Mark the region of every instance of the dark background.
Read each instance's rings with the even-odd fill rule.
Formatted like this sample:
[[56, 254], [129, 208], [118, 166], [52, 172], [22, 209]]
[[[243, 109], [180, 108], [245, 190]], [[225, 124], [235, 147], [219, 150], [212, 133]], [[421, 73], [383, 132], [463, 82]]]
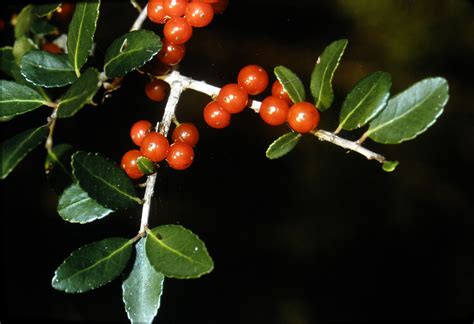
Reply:
[[[401, 163], [394, 173], [384, 173], [378, 164], [307, 135], [290, 155], [276, 161], [267, 160], [264, 153], [268, 145], [287, 129], [267, 126], [250, 110], [233, 117], [231, 126], [223, 130], [210, 129], [203, 121], [202, 110], [209, 98], [192, 90], [185, 92], [176, 112], [180, 121], [193, 121], [201, 131], [193, 167], [181, 172], [161, 168], [150, 225], [182, 224], [203, 238], [215, 262], [214, 272], [197, 280], [166, 280], [157, 323], [350, 323], [377, 320], [474, 320], [474, 231], [472, 175], [474, 152], [474, 81], [474, 5], [468, 1], [396, 0], [372, 1], [231, 1], [227, 11], [206, 28], [195, 31], [179, 71], [185, 75], [220, 86], [234, 81], [241, 66], [259, 63], [270, 72], [277, 65], [285, 65], [297, 73], [308, 87], [311, 72], [319, 53], [334, 39], [349, 38], [349, 45], [334, 79], [336, 99], [332, 109], [322, 115], [321, 129], [335, 130], [340, 104], [351, 87], [364, 75], [380, 70], [392, 73], [393, 94], [428, 76], [444, 76], [450, 84], [450, 100], [439, 120], [425, 133], [414, 140], [397, 145], [381, 145], [367, 140], [367, 147]], [[37, 148], [1, 184], [1, 266], [2, 322], [28, 321], [127, 322], [119, 286], [126, 275], [91, 293], [71, 295], [56, 291], [49, 285], [55, 269], [71, 251], [87, 243], [112, 236], [133, 237], [139, 228], [140, 210], [128, 210], [88, 225], [67, 224], [55, 213], [57, 195], [51, 190], [42, 171], [45, 151]], [[135, 73], [127, 76], [120, 90], [102, 106], [84, 108], [75, 118], [58, 122], [55, 143], [72, 143], [77, 149], [100, 152], [118, 162], [125, 151], [133, 148], [128, 129], [138, 119], [160, 120], [164, 105], [148, 101], [143, 90], [147, 77]], [[112, 40], [127, 31], [137, 14], [127, 1], [104, 1], [96, 35], [98, 64]], [[41, 109], [1, 124], [1, 141], [21, 131], [44, 123], [49, 111]], [[20, 7], [3, 2], [0, 12], [4, 19]], [[2, 46], [11, 41], [11, 26], [2, 35]], [[161, 27], [148, 22], [144, 26], [162, 35]], [[342, 134], [349, 139], [357, 139], [363, 131]]]

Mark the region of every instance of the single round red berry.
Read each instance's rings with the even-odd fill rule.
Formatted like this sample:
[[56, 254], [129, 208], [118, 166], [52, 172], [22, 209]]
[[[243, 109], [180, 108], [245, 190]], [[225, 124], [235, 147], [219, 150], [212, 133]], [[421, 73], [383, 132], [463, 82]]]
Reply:
[[164, 7], [165, 13], [171, 17], [180, 17], [184, 16], [185, 12], [187, 6], [189, 1], [187, 0], [164, 0]]
[[157, 163], [165, 159], [168, 153], [169, 145], [167, 138], [160, 133], [156, 132], [149, 132], [143, 139], [141, 145], [141, 151], [142, 155], [148, 158], [153, 162]]
[[184, 18], [180, 17], [174, 17], [169, 20], [165, 24], [163, 32], [166, 39], [172, 43], [177, 44], [183, 44], [187, 42], [191, 38], [193, 30], [192, 26], [188, 24], [188, 23]]
[[164, 24], [170, 17], [165, 13], [164, 6], [164, 1], [162, 0], [150, 0], [148, 3], [147, 11], [147, 15], [150, 20], [156, 23], [160, 24]]
[[169, 151], [166, 160], [169, 166], [174, 169], [179, 170], [183, 170], [187, 168], [192, 164], [194, 157], [194, 152], [193, 147], [185, 143], [179, 142], [175, 142], [169, 147]]
[[199, 139], [199, 132], [195, 125], [191, 123], [182, 123], [179, 125], [173, 130], [172, 137], [173, 142], [182, 142], [187, 144], [193, 147], [196, 145]]
[[276, 80], [272, 85], [272, 96], [277, 97], [284, 100], [289, 104], [292, 104], [292, 101], [288, 94], [284, 89], [282, 85], [279, 81], [280, 80]]
[[176, 44], [172, 43], [165, 38], [162, 41], [162, 47], [157, 57], [159, 61], [170, 66], [178, 64], [183, 58], [186, 52], [186, 44]]
[[288, 103], [284, 100], [273, 96], [268, 96], [270, 97], [265, 98], [262, 103], [260, 108], [259, 113], [262, 119], [268, 124], [274, 126], [280, 125], [286, 122], [288, 113], [289, 107]]
[[59, 46], [53, 43], [46, 43], [41, 46], [41, 49], [50, 53], [57, 54], [62, 53], [63, 51]]
[[124, 154], [121, 160], [121, 167], [131, 179], [137, 179], [143, 176], [144, 174], [139, 168], [137, 163], [137, 159], [141, 156], [142, 156], [141, 152], [138, 150], [130, 150]]
[[203, 2], [192, 2], [187, 5], [185, 12], [185, 18], [189, 24], [193, 27], [203, 27], [208, 25], [213, 20], [214, 14], [214, 10], [211, 4]]
[[231, 114], [222, 108], [217, 101], [213, 101], [208, 103], [204, 109], [203, 113], [205, 121], [209, 126], [217, 129], [221, 129], [227, 127], [230, 123], [231, 118]]
[[297, 132], [302, 133], [306, 133], [314, 129], [318, 125], [320, 118], [319, 112], [316, 107], [312, 104], [308, 102], [299, 102], [291, 106], [288, 112], [287, 121], [292, 129]]
[[257, 65], [248, 65], [241, 69], [238, 75], [238, 84], [250, 95], [256, 95], [261, 93], [265, 90], [268, 85], [269, 81], [267, 72], [261, 67]]
[[56, 10], [55, 15], [56, 18], [61, 22], [69, 22], [73, 15], [75, 8], [75, 4], [71, 2], [63, 2], [60, 7]]
[[166, 98], [169, 88], [169, 84], [164, 81], [160, 79], [153, 79], [147, 83], [145, 87], [145, 92], [148, 98], [154, 101], [158, 102], [162, 101]]
[[145, 120], [139, 120], [132, 125], [130, 132], [130, 136], [133, 142], [138, 146], [140, 146], [144, 137], [152, 130], [152, 125], [149, 121]]
[[248, 100], [248, 95], [246, 91], [241, 88], [238, 84], [228, 84], [222, 87], [217, 97], [217, 100], [220, 106], [228, 112], [232, 114], [240, 112], [247, 106]]

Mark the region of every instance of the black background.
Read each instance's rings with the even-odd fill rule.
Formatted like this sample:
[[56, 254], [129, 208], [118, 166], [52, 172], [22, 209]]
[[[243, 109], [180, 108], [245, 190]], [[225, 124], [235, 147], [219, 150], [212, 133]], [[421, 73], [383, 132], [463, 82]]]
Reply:
[[[293, 323], [362, 322], [374, 320], [474, 320], [474, 224], [472, 179], [474, 134], [473, 94], [474, 12], [472, 2], [459, 1], [231, 1], [227, 11], [206, 28], [195, 30], [179, 69], [182, 74], [220, 86], [234, 81], [241, 66], [259, 63], [270, 72], [277, 65], [289, 66], [308, 85], [312, 68], [320, 52], [334, 39], [349, 38], [349, 45], [334, 79], [336, 99], [333, 108], [322, 116], [320, 127], [329, 130], [336, 129], [339, 107], [347, 92], [363, 75], [380, 70], [392, 73], [393, 94], [428, 76], [443, 76], [449, 81], [451, 97], [443, 115], [424, 135], [399, 145], [380, 145], [367, 140], [367, 147], [401, 163], [394, 173], [384, 173], [378, 164], [307, 135], [289, 156], [270, 162], [264, 153], [269, 143], [286, 131], [285, 127], [268, 127], [250, 110], [233, 117], [231, 126], [223, 130], [210, 129], [202, 120], [202, 109], [210, 98], [192, 91], [185, 92], [176, 112], [180, 121], [193, 121], [201, 131], [193, 167], [180, 173], [164, 167], [160, 170], [150, 226], [171, 223], [185, 226], [203, 238], [215, 262], [214, 272], [197, 280], [166, 280], [157, 323]], [[57, 195], [51, 190], [42, 172], [45, 150], [36, 149], [1, 183], [2, 261], [2, 322], [28, 321], [127, 322], [121, 298], [121, 282], [126, 275], [93, 292], [69, 296], [49, 286], [55, 269], [71, 251], [85, 244], [111, 236], [134, 237], [139, 227], [140, 210], [129, 210], [88, 225], [67, 224], [55, 213]], [[100, 152], [118, 162], [125, 151], [133, 148], [128, 129], [138, 119], [160, 120], [164, 105], [151, 102], [144, 96], [145, 75], [129, 74], [113, 97], [98, 107], [86, 107], [75, 118], [58, 122], [55, 143], [70, 143], [80, 150]], [[106, 49], [113, 39], [126, 32], [137, 14], [127, 1], [104, 1], [97, 31], [97, 59], [89, 63], [99, 65]], [[0, 125], [2, 140], [44, 123], [49, 111], [41, 109]], [[0, 7], [4, 20], [20, 6], [4, 3]], [[1, 34], [2, 46], [11, 42], [11, 26]], [[144, 26], [162, 35], [162, 28], [147, 21]], [[357, 139], [361, 132], [343, 133], [348, 139]]]

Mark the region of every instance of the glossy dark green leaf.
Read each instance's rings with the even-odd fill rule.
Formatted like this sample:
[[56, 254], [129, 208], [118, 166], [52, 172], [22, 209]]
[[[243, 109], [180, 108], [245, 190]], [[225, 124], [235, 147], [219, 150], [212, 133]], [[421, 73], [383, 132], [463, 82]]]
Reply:
[[32, 23], [31, 28], [30, 27], [32, 33], [36, 35], [46, 35], [53, 34], [58, 32], [58, 30], [55, 26], [50, 23], [45, 19], [37, 19]]
[[50, 184], [56, 193], [60, 194], [74, 182], [75, 180], [72, 174], [71, 161], [72, 154], [74, 153], [74, 149], [72, 145], [66, 144], [60, 144], [55, 146], [50, 150], [48, 151], [47, 156], [45, 163], [45, 168], [48, 180]]
[[281, 157], [285, 155], [291, 151], [298, 143], [301, 138], [301, 134], [294, 132], [290, 132], [281, 136], [272, 143], [268, 148], [266, 152], [267, 158], [272, 159], [276, 159]]
[[0, 70], [7, 75], [11, 77], [13, 77], [12, 69], [15, 67], [15, 59], [13, 53], [13, 47], [6, 46], [8, 47], [4, 47], [0, 48]]
[[58, 267], [52, 280], [52, 285], [55, 289], [70, 293], [82, 293], [102, 286], [116, 278], [124, 269], [131, 255], [132, 247], [132, 241], [122, 238], [109, 238], [86, 245], [72, 252], [70, 256]]
[[141, 156], [137, 158], [137, 164], [141, 172], [142, 171], [145, 175], [149, 175], [154, 173], [155, 171], [156, 173], [156, 166], [154, 162], [144, 156]]
[[79, 184], [88, 194], [92, 198], [102, 205], [106, 207], [114, 210], [131, 207], [141, 202], [137, 195], [133, 184], [122, 169], [118, 167], [115, 163], [97, 153], [90, 153], [79, 151], [73, 155], [72, 161], [73, 173]]
[[147, 231], [146, 244], [146, 252], [148, 259], [155, 270], [164, 274], [164, 276], [182, 279], [197, 278], [212, 271], [214, 265], [203, 242], [192, 232], [179, 225], [163, 225]]
[[99, 79], [99, 72], [94, 68], [89, 68], [85, 73], [81, 75], [79, 79], [75, 81], [67, 91], [63, 97], [59, 100], [58, 105], [57, 118], [63, 118], [71, 117], [74, 115], [85, 105], [93, 102], [93, 98], [100, 86]]
[[327, 46], [319, 58], [313, 70], [311, 77], [310, 89], [315, 102], [316, 107], [320, 110], [323, 111], [327, 110], [333, 102], [334, 96], [332, 85], [332, 80], [348, 42], [345, 38], [340, 40], [336, 41]]
[[351, 130], [362, 127], [377, 115], [386, 105], [388, 99], [391, 86], [391, 75], [385, 72], [376, 72], [367, 76], [358, 82], [354, 88], [350, 91], [343, 103], [339, 119], [339, 128], [347, 130]]
[[383, 170], [387, 172], [393, 172], [395, 170], [399, 163], [398, 161], [385, 161], [382, 166]]
[[55, 12], [60, 5], [60, 3], [53, 3], [49, 4], [45, 4], [35, 5], [34, 8], [34, 14], [38, 17], [44, 17], [50, 14], [51, 13]]
[[32, 50], [23, 56], [21, 63], [21, 74], [29, 81], [36, 85], [46, 87], [61, 87], [72, 83], [77, 79], [73, 68], [66, 54], [53, 54], [45, 51], [37, 50]]
[[41, 127], [27, 130], [7, 140], [0, 144], [1, 160], [1, 173], [0, 178], [5, 179], [10, 173], [27, 154], [45, 140], [48, 134], [49, 130], [47, 126], [43, 126]]
[[34, 49], [37, 49], [37, 47], [31, 39], [25, 36], [23, 36], [17, 39], [16, 38], [13, 48], [13, 54], [15, 61], [15, 62], [19, 66], [24, 55]]
[[43, 97], [38, 93], [29, 87], [12, 81], [0, 80], [0, 91], [1, 95], [0, 100], [0, 117], [7, 117], [14, 116], [28, 112], [38, 108], [46, 103]]
[[133, 268], [127, 279], [122, 284], [123, 300], [128, 317], [131, 323], [151, 323], [157, 314], [160, 304], [160, 299], [163, 291], [164, 275], [156, 271], [149, 262], [145, 250], [145, 239], [141, 239], [136, 245], [136, 256]]
[[161, 38], [152, 31], [144, 30], [136, 30], [128, 33], [116, 39], [109, 47], [106, 54], [104, 69], [107, 76], [111, 78], [122, 76], [131, 71], [142, 66], [156, 55], [162, 47]]
[[20, 68], [19, 66], [15, 64], [12, 68], [11, 72], [12, 74], [13, 79], [18, 83], [29, 87], [40, 94], [46, 102], [50, 102], [53, 100], [51, 100], [49, 95], [45, 89], [39, 86], [37, 86], [25, 79], [23, 75], [22, 76]]
[[18, 15], [16, 19], [16, 23], [14, 32], [15, 34], [15, 38], [17, 39], [21, 37], [26, 35], [29, 32], [31, 25], [36, 18], [36, 16], [34, 13], [34, 6], [30, 4], [30, 5], [25, 6]]
[[422, 133], [432, 125], [441, 114], [449, 98], [448, 88], [448, 84], [446, 80], [439, 77], [435, 77], [422, 80], [389, 100], [386, 107], [375, 119], [371, 121], [369, 129], [362, 137], [368, 137], [379, 143], [388, 144], [397, 144], [404, 141], [412, 139]]
[[289, 69], [283, 66], [278, 66], [274, 68], [274, 73], [275, 75], [282, 85], [284, 89], [288, 94], [291, 100], [295, 103], [299, 102], [304, 101], [306, 96], [305, 93], [304, 86], [302, 82], [296, 74]]
[[87, 60], [88, 57], [93, 44], [93, 40], [99, 14], [100, 0], [95, 0], [97, 1], [77, 2], [73, 17], [69, 26], [68, 32], [67, 45], [69, 60], [73, 67], [77, 76], [79, 76], [81, 68]]
[[57, 209], [59, 215], [65, 220], [72, 223], [78, 223], [82, 224], [91, 222], [105, 217], [114, 211], [105, 207], [104, 207], [88, 196], [89, 195], [76, 184], [73, 184], [67, 188], [60, 197]]

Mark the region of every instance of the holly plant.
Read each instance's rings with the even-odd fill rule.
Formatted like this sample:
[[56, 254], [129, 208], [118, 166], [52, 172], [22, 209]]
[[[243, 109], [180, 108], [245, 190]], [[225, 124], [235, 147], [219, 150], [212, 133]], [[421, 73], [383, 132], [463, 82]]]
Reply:
[[[199, 140], [199, 131], [192, 121], [177, 121], [175, 111], [182, 92], [189, 89], [209, 95], [209, 103], [201, 108], [204, 121], [219, 133], [232, 122], [233, 115], [251, 108], [268, 126], [287, 125], [289, 129], [269, 145], [265, 154], [270, 159], [278, 159], [291, 152], [303, 137], [312, 137], [360, 154], [379, 163], [384, 171], [393, 172], [399, 162], [365, 148], [363, 144], [368, 139], [381, 144], [398, 144], [413, 139], [427, 130], [441, 114], [448, 100], [448, 83], [441, 77], [427, 77], [395, 95], [391, 93], [392, 80], [389, 73], [381, 71], [369, 74], [356, 83], [342, 102], [337, 126], [333, 132], [318, 128], [319, 121], [334, 102], [332, 80], [348, 43], [347, 39], [340, 39], [328, 44], [309, 71], [310, 83], [307, 88], [290, 67], [275, 66], [270, 74], [264, 67], [242, 61], [242, 69], [236, 72], [237, 78], [221, 87], [183, 75], [179, 72], [179, 63], [185, 56], [187, 43], [194, 33], [205, 33], [205, 26], [211, 23], [215, 14], [222, 14], [228, 5], [226, 0], [150, 0], [143, 8], [132, 0], [139, 13], [130, 30], [111, 42], [103, 60], [96, 59], [94, 36], [101, 10], [100, 0], [86, 2], [27, 5], [11, 20], [14, 27], [14, 44], [1, 48], [1, 69], [4, 79], [0, 80], [0, 117], [2, 122], [15, 123], [15, 117], [39, 109], [49, 111], [47, 121], [13, 136], [1, 143], [1, 179], [15, 175], [14, 168], [35, 148], [42, 146], [46, 149], [45, 171], [49, 178], [61, 179], [57, 213], [66, 222], [82, 224], [100, 220], [120, 210], [138, 208], [142, 210], [141, 225], [136, 235], [132, 228], [130, 237], [108, 237], [75, 249], [57, 268], [52, 277], [51, 287], [66, 293], [82, 293], [99, 288], [118, 277], [134, 259], [122, 285], [124, 308], [131, 322], [152, 322], [158, 312], [165, 279], [187, 279], [198, 278], [213, 271], [214, 263], [203, 241], [189, 229], [175, 224], [165, 224], [149, 229], [150, 206], [160, 168], [169, 167], [177, 172], [192, 167]], [[119, 90], [124, 78], [131, 73], [138, 73], [149, 80], [144, 91], [151, 101], [166, 101], [162, 120], [135, 120], [130, 130], [131, 148], [120, 161], [113, 161], [100, 153], [77, 150], [71, 144], [55, 142], [54, 131], [62, 119], [74, 117], [88, 107], [98, 105]], [[163, 26], [161, 36], [152, 30], [141, 29], [146, 19]], [[359, 139], [352, 141], [339, 136], [343, 132], [351, 132], [364, 128]], [[67, 31], [61, 34], [55, 24], [59, 21], [68, 21]], [[268, 96], [261, 102], [251, 98], [266, 92]]]

